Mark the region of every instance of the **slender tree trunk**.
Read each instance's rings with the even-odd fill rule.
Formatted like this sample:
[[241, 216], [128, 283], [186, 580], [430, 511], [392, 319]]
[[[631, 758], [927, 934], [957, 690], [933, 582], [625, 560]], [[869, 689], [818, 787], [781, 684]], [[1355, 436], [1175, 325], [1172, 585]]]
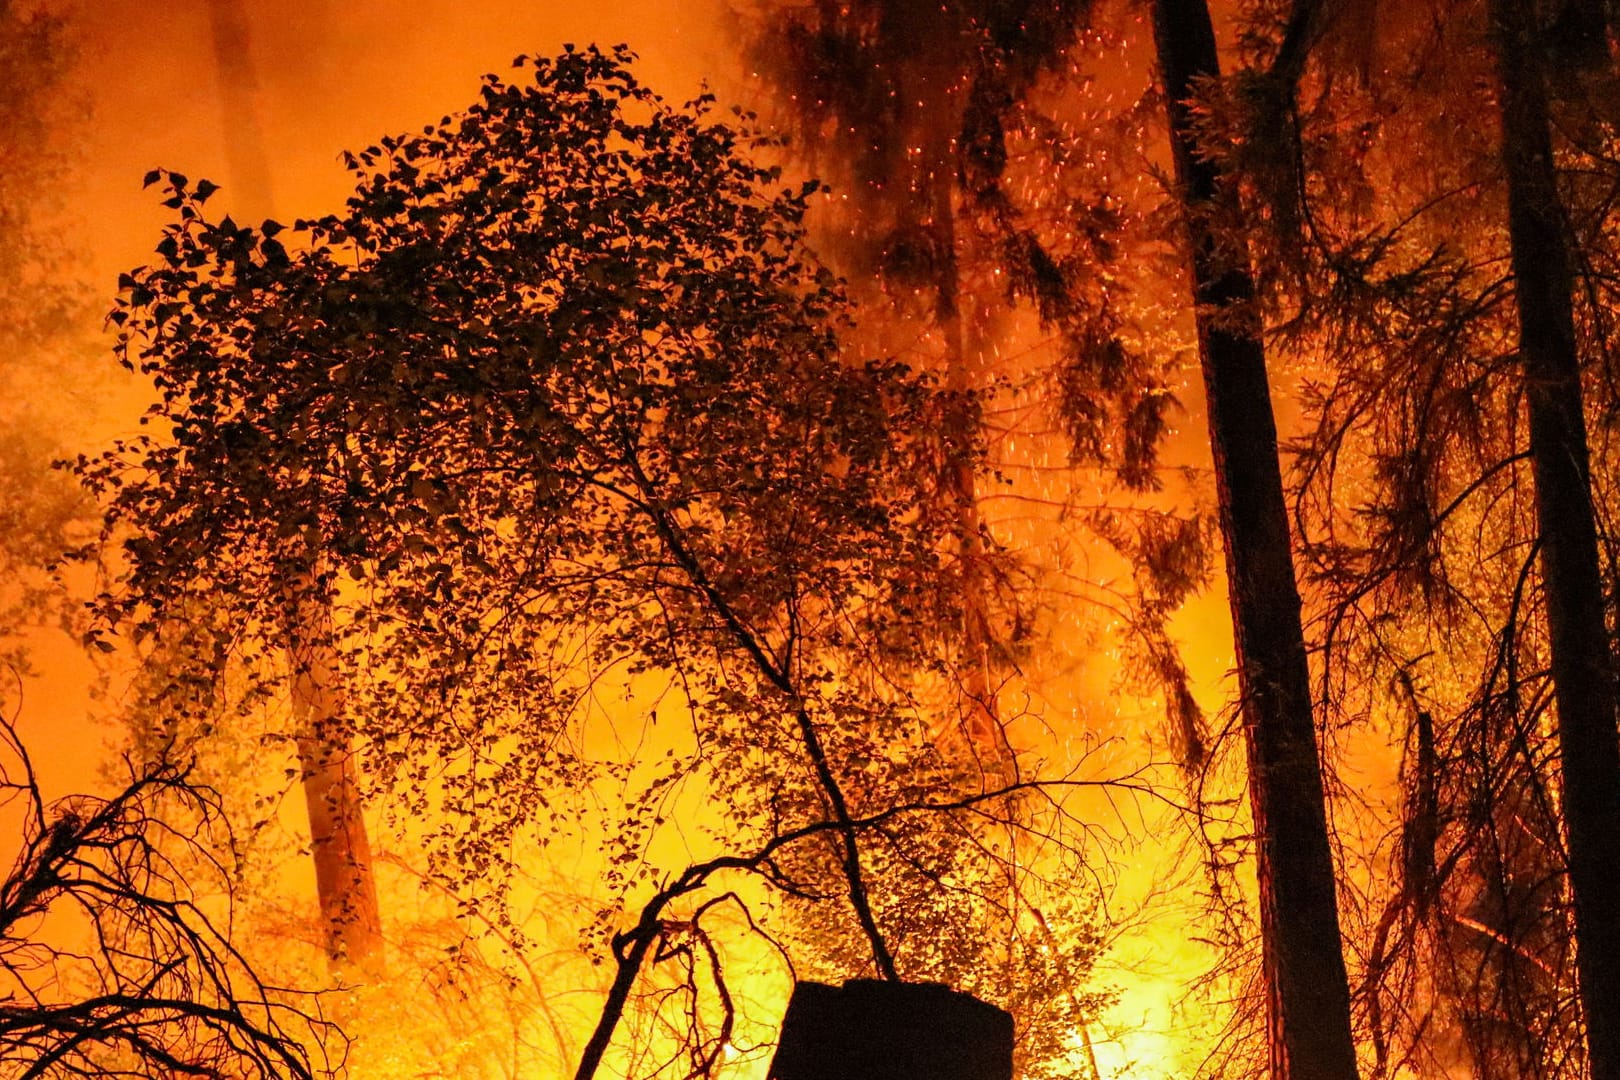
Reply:
[[[334, 967], [350, 966], [376, 972], [382, 960], [380, 918], [372, 858], [354, 760], [342, 714], [342, 697], [331, 647], [331, 613], [323, 603], [310, 601], [315, 575], [305, 574], [289, 588], [290, 626], [287, 650], [293, 679], [292, 700], [300, 772], [311, 829], [311, 850], [328, 957]], [[269, 161], [257, 108], [258, 80], [252, 63], [250, 25], [241, 0], [209, 0], [209, 18], [220, 81], [226, 144], [232, 178], [247, 202], [268, 214], [273, 200]]]
[[[1009, 770], [1011, 754], [999, 718], [997, 695], [991, 672], [988, 588], [984, 573], [985, 552], [976, 489], [975, 463], [970, 453], [976, 434], [965, 408], [948, 419], [952, 429], [946, 433], [953, 450], [946, 482], [957, 509], [958, 555], [962, 562], [964, 668], [961, 679], [967, 700], [966, 730], [970, 747], [987, 771], [1000, 775]], [[951, 391], [965, 394], [978, 388], [962, 312], [954, 201], [954, 171], [947, 141], [937, 148], [926, 180], [937, 261], [935, 320], [946, 344], [946, 386]]]
[[382, 961], [382, 943], [380, 913], [371, 852], [332, 648], [330, 612], [323, 602], [308, 600], [308, 577], [289, 589], [294, 614], [288, 649], [292, 670], [292, 704], [301, 777], [310, 823], [312, 858], [328, 956], [333, 966], [375, 973]]
[[1198, 152], [1190, 103], [1200, 79], [1218, 79], [1220, 66], [1206, 0], [1156, 0], [1154, 14], [1156, 46], [1167, 105], [1177, 178], [1187, 222], [1198, 332], [1232, 609], [1257, 856], [1271, 1074], [1277, 1080], [1356, 1080], [1356, 1063], [1307, 660], [1266, 368], [1248, 259], [1231, 239], [1215, 235], [1210, 214], [1226, 196], [1218, 167]]
[[1522, 361], [1538, 519], [1543, 592], [1545, 596], [1563, 783], [1563, 808], [1569, 847], [1569, 878], [1575, 914], [1578, 980], [1592, 1080], [1620, 1080], [1620, 740], [1616, 724], [1616, 673], [1606, 627], [1572, 300], [1573, 272], [1556, 181], [1544, 77], [1540, 65], [1534, 8], [1525, 0], [1491, 0], [1491, 14], [1501, 92], [1503, 159], [1507, 176], [1512, 267], [1516, 283]]
[[219, 83], [228, 167], [235, 192], [257, 210], [268, 213], [273, 196], [269, 164], [258, 107], [258, 82], [250, 50], [250, 25], [241, 0], [208, 0], [209, 19]]

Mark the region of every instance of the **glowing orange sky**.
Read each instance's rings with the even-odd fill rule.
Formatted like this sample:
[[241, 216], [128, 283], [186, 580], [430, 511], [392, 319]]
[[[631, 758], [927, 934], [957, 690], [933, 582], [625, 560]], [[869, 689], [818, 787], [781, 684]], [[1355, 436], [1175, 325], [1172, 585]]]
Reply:
[[[279, 212], [289, 216], [331, 208], [351, 187], [336, 158], [341, 149], [367, 145], [383, 133], [418, 126], [473, 100], [480, 73], [505, 70], [518, 53], [554, 53], [566, 42], [629, 43], [640, 55], [639, 75], [667, 97], [686, 98], [731, 65], [719, 4], [687, 0], [560, 3], [537, 0], [242, 0], [251, 36], [252, 61], [260, 86], [259, 105]], [[105, 277], [146, 256], [162, 217], [152, 197], [138, 188], [143, 172], [159, 165], [223, 183], [220, 201], [250, 220], [266, 209], [232, 203], [207, 0], [157, 4], [144, 0], [85, 0], [76, 13], [86, 41], [81, 86], [89, 95], [94, 132], [87, 154], [86, 215], [96, 228], [94, 269]]]

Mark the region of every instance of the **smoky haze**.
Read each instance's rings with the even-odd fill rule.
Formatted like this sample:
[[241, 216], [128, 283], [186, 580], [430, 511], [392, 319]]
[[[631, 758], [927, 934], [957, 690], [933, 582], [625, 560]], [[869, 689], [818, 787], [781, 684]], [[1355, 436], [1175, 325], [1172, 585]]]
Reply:
[[[92, 109], [91, 132], [86, 140], [84, 221], [94, 235], [93, 270], [103, 278], [146, 256], [164, 215], [138, 184], [144, 171], [159, 165], [222, 183], [221, 204], [248, 221], [262, 215], [273, 198], [275, 212], [290, 216], [325, 211], [351, 187], [337, 157], [341, 150], [366, 146], [382, 134], [420, 126], [471, 101], [481, 73], [506, 70], [517, 54], [557, 52], [565, 43], [629, 44], [640, 56], [638, 75], [669, 99], [690, 98], [708, 80], [726, 79], [733, 62], [725, 45], [719, 4], [636, 0], [611, 5], [410, 0], [337, 4], [321, 0], [282, 3], [259, 0], [195, 0], [173, 5], [97, 0], [74, 9], [74, 27], [83, 39], [79, 81]], [[263, 136], [263, 159], [232, 157], [226, 124], [255, 124]], [[233, 99], [222, 58], [250, 85], [246, 99]], [[245, 105], [254, 111], [247, 121], [226, 119]]]

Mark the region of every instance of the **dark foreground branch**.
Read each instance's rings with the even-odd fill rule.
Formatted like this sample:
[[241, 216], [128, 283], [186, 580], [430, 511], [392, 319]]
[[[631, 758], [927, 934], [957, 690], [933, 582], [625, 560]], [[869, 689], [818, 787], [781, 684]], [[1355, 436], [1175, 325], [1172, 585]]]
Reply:
[[[25, 1078], [112, 1076], [141, 1079], [234, 1076], [259, 1080], [316, 1080], [336, 1067], [311, 1050], [342, 1035], [318, 1015], [316, 999], [265, 984], [226, 933], [234, 874], [207, 843], [216, 838], [230, 851], [230, 837], [216, 792], [193, 782], [187, 769], [167, 763], [131, 768], [125, 786], [109, 799], [81, 795], [46, 804], [30, 758], [10, 721], [0, 721], [0, 808], [22, 817], [21, 839], [13, 862], [0, 885], [0, 1074]], [[206, 892], [224, 898], [225, 915], [211, 917], [193, 898]]]

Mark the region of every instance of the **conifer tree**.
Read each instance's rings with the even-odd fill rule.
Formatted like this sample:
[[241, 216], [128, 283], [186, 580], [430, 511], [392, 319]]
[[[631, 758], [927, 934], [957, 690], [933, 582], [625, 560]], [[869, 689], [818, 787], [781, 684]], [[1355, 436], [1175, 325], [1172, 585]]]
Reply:
[[[1091, 533], [1132, 563], [1138, 581], [1128, 618], [1126, 650], [1166, 702], [1171, 743], [1184, 763], [1197, 767], [1203, 752], [1203, 724], [1182, 659], [1166, 628], [1170, 616], [1206, 576], [1204, 522], [1142, 506], [1137, 496], [1160, 488], [1157, 453], [1175, 403], [1160, 356], [1134, 342], [1126, 280], [1115, 272], [1122, 230], [1106, 191], [1071, 192], [1072, 161], [1089, 153], [1067, 131], [1069, 119], [1044, 103], [1064, 90], [1092, 5], [1088, 0], [970, 0], [943, 4], [913, 0], [861, 0], [851, 3], [761, 4], [750, 46], [774, 92], [774, 111], [794, 135], [789, 147], [834, 183], [833, 225], [822, 234], [848, 274], [875, 279], [885, 299], [865, 309], [909, 335], [918, 301], [950, 388], [978, 391], [1028, 377], [1001, 358], [1007, 327], [1022, 310], [1035, 313], [1054, 359], [1038, 375], [1037, 425], [1061, 431], [1071, 464], [1102, 469], [1124, 497], [1100, 512], [1081, 513]], [[965, 601], [960, 663], [970, 747], [1008, 767], [997, 694], [1026, 619], [1008, 593], [995, 524], [984, 517], [985, 475], [1004, 463], [971, 461], [964, 415], [955, 415], [939, 434], [952, 463], [940, 481], [941, 496], [956, 508], [958, 562]], [[1070, 493], [1042, 491], [1038, 497], [1062, 502]]]
[[[1575, 280], [1552, 143], [1543, 57], [1547, 50], [1538, 31], [1535, 6], [1523, 0], [1492, 0], [1489, 10], [1500, 89], [1502, 156], [1507, 185], [1511, 263], [1518, 314], [1518, 345], [1528, 419], [1542, 579], [1557, 724], [1570, 889], [1573, 901], [1580, 997], [1586, 1028], [1589, 1071], [1594, 1080], [1620, 1080], [1620, 873], [1620, 734], [1617, 730], [1616, 669], [1606, 621], [1573, 299]], [[1601, 22], [1586, 33], [1605, 31]]]
[[1357, 1076], [1347, 979], [1341, 946], [1334, 871], [1303, 626], [1255, 286], [1242, 238], [1222, 234], [1216, 222], [1232, 213], [1236, 192], [1200, 140], [1195, 103], [1221, 79], [1216, 42], [1206, 0], [1156, 0], [1153, 9], [1154, 32], [1183, 215], [1228, 577], [1256, 849], [1270, 1074], [1279, 1080], [1353, 1080]]

